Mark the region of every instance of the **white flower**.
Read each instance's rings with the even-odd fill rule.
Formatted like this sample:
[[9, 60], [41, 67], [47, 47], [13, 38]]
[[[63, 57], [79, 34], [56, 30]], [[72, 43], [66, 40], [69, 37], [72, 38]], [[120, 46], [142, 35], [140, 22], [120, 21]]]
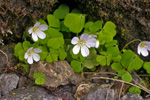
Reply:
[[149, 53], [147, 52], [150, 51], [150, 42], [146, 41], [141, 42], [138, 46], [138, 49], [137, 49], [139, 56], [140, 54], [141, 53], [144, 57], [148, 56]]
[[41, 50], [37, 48], [33, 49], [33, 47], [32, 47], [28, 49], [24, 56], [25, 59], [27, 59], [27, 61], [29, 64], [33, 64], [33, 58], [34, 60], [34, 61], [38, 62], [40, 59], [40, 57], [37, 53], [43, 52]]
[[78, 54], [81, 48], [81, 53], [83, 57], [87, 57], [89, 54], [89, 49], [88, 48], [92, 47], [96, 47], [96, 39], [94, 38], [95, 36], [94, 35], [82, 34], [80, 38], [80, 40], [78, 37], [74, 37], [71, 41], [72, 44], [76, 44], [73, 49], [73, 53], [76, 54]]
[[28, 30], [29, 34], [33, 33], [32, 34], [32, 37], [34, 41], [37, 41], [39, 36], [40, 39], [44, 39], [46, 36], [47, 35], [43, 32], [41, 31], [44, 31], [48, 29], [49, 28], [45, 25], [40, 25], [40, 22], [38, 22], [33, 26], [35, 27], [33, 27]]

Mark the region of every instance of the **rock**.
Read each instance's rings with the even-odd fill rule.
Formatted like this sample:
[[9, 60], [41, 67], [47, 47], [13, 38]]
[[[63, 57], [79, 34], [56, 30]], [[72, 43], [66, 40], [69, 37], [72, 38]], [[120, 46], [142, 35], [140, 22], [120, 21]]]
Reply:
[[133, 94], [128, 92], [128, 93], [121, 98], [121, 100], [145, 100], [138, 94]]
[[92, 90], [81, 99], [82, 100], [117, 100], [118, 96], [118, 93], [114, 90], [107, 88], [97, 88], [99, 87], [95, 88]]
[[[0, 50], [3, 50], [0, 52], [0, 57], [2, 58], [0, 59], [0, 74], [3, 70], [4, 69], [4, 65], [6, 65], [7, 64], [8, 66], [13, 67], [15, 64], [16, 63], [16, 60], [14, 59], [14, 46], [15, 46], [15, 44], [12, 44], [12, 43], [8, 45], [2, 45], [2, 46], [0, 46]], [[6, 55], [7, 55], [8, 58], [8, 62], [7, 61]], [[5, 54], [1, 53], [4, 52]], [[7, 54], [5, 55], [5, 54]], [[8, 63], [9, 62], [9, 63]]]
[[3, 74], [1, 75], [0, 76], [0, 91], [2, 96], [6, 95], [7, 94], [11, 91], [16, 88], [18, 83], [19, 77], [15, 74]]
[[57, 62], [50, 63], [46, 63], [40, 62], [32, 64], [31, 67], [29, 74], [29, 77], [33, 77], [33, 74], [38, 72], [42, 72], [44, 75], [45, 73], [46, 79], [44, 84], [50, 87], [54, 87], [54, 88], [59, 86], [60, 85], [65, 85], [69, 83], [70, 82], [76, 84], [77, 84], [84, 79], [79, 76], [81, 75], [76, 75], [73, 70], [70, 66], [67, 61], [55, 61]]
[[24, 87], [27, 82], [27, 78], [23, 76], [22, 75], [19, 79], [18, 86], [19, 88]]
[[30, 86], [26, 88], [24, 87], [14, 90], [9, 94], [8, 94], [5, 96], [0, 99], [2, 100], [63, 100], [60, 98], [56, 97], [49, 94], [48, 93], [45, 89], [38, 87], [32, 86]]

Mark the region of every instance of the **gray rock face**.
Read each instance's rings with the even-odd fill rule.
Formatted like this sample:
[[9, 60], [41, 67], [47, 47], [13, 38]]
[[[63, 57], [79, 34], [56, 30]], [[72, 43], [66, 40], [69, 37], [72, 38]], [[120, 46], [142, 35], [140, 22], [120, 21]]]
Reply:
[[[128, 92], [128, 93], [121, 98], [121, 100], [148, 100], [148, 99], [144, 99], [138, 94], [132, 94]], [[150, 100], [150, 99], [149, 99], [149, 100]]]
[[58, 61], [51, 63], [47, 63], [39, 62], [31, 65], [30, 74], [29, 72], [29, 77], [33, 77], [33, 74], [38, 72], [42, 72], [44, 75], [45, 73], [46, 79], [44, 84], [50, 87], [54, 87], [55, 88], [59, 86], [60, 85], [65, 85], [69, 83], [70, 82], [74, 84], [80, 83], [79, 82], [83, 79], [80, 76], [75, 74], [73, 70], [70, 66], [67, 61]]
[[16, 88], [18, 83], [19, 77], [15, 74], [3, 74], [1, 75], [0, 76], [0, 93], [1, 91], [0, 97], [2, 95], [3, 96], [7, 94], [11, 91]]
[[48, 94], [47, 91], [42, 88], [33, 86], [30, 86], [26, 88], [22, 88], [14, 90], [9, 94], [8, 94], [5, 96], [0, 99], [2, 100], [62, 100], [62, 99]]
[[100, 89], [96, 89], [90, 92], [81, 99], [84, 100], [107, 100], [105, 99], [110, 100], [117, 100], [118, 97], [117, 94], [118, 96], [117, 92], [116, 92], [113, 90], [106, 88], [98, 88]]

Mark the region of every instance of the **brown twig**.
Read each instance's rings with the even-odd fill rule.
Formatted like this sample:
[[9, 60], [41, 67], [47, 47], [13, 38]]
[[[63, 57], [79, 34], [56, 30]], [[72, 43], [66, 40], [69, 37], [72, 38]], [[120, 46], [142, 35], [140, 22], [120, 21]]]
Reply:
[[0, 52], [1, 52], [5, 55], [7, 63], [8, 63], [8, 57], [6, 53], [4, 51], [0, 50]]
[[122, 83], [119, 94], [119, 100], [120, 100], [121, 95], [124, 84], [124, 82], [122, 82]]
[[92, 79], [102, 79], [115, 81], [127, 84], [134, 86], [150, 94], [150, 90], [145, 87], [141, 85], [140, 84], [136, 85], [132, 83], [131, 83], [121, 80], [111, 78], [103, 77], [92, 77]]

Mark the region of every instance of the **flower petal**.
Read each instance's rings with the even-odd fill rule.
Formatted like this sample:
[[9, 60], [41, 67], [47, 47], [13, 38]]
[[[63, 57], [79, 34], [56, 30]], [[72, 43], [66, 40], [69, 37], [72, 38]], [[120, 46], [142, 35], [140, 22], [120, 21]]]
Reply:
[[42, 52], [41, 49], [36, 48], [35, 47], [34, 52], [38, 53]]
[[80, 46], [76, 45], [75, 47], [74, 45], [73, 52], [74, 54], [78, 54], [80, 49]]
[[33, 58], [36, 62], [40, 60], [40, 56], [39, 55], [35, 53], [34, 55], [33, 53]]
[[96, 48], [98, 48], [100, 44], [98, 40], [96, 40]]
[[86, 42], [86, 44], [89, 48], [92, 47], [96, 47], [96, 39], [94, 38], [90, 38], [92, 39], [88, 39]]
[[28, 56], [28, 60], [27, 60], [29, 64], [33, 64], [33, 59], [31, 55], [29, 58]]
[[37, 42], [38, 38], [36, 33], [32, 33], [32, 37], [35, 42], [36, 40]]
[[33, 26], [36, 27], [34, 26], [39, 26], [40, 24], [40, 22], [38, 22]]
[[24, 56], [25, 59], [29, 58], [28, 57], [27, 51]]
[[147, 44], [147, 48], [150, 52], [150, 42], [146, 42]]
[[142, 48], [140, 47], [141, 43], [138, 45], [137, 51], [139, 55], [140, 55]]
[[40, 30], [44, 31], [48, 29], [49, 28], [45, 25], [40, 25], [39, 28]]
[[80, 36], [80, 40], [82, 40], [82, 39], [86, 41], [89, 37], [89, 35], [87, 34], [83, 34]]
[[34, 28], [30, 28], [28, 31], [30, 35], [32, 33], [32, 29]]
[[79, 40], [79, 38], [78, 37], [74, 37], [71, 41], [71, 44], [77, 44]]
[[36, 32], [38, 36], [40, 39], [44, 39], [46, 36], [47, 35], [43, 32], [41, 31], [37, 31], [39, 32]]
[[141, 53], [144, 57], [148, 56], [149, 53], [148, 52], [146, 48], [142, 48]]
[[89, 50], [86, 46], [82, 46], [84, 47], [81, 47], [81, 53], [83, 57], [87, 57], [89, 54]]
[[33, 47], [30, 47], [27, 51], [28, 53], [28, 51], [33, 49]]
[[98, 36], [94, 35], [89, 35], [89, 38], [96, 38]]

